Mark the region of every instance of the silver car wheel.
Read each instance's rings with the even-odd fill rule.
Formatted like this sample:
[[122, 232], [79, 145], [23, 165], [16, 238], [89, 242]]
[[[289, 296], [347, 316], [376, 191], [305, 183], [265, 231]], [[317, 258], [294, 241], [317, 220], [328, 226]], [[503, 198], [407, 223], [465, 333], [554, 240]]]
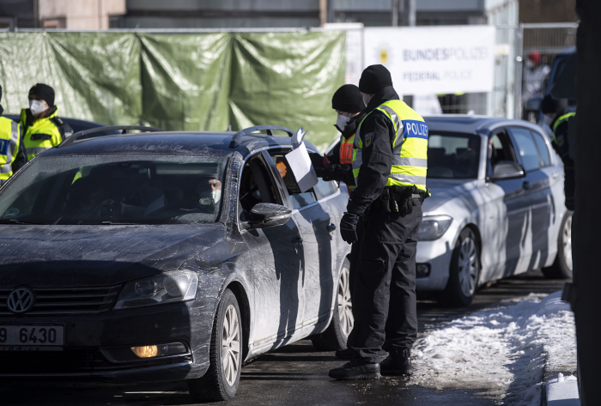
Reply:
[[573, 269], [572, 246], [572, 229], [571, 231], [572, 223], [572, 216], [570, 215], [566, 220], [562, 232], [563, 233], [562, 240], [563, 246], [562, 248], [566, 266], [571, 272]]
[[230, 386], [234, 385], [237, 377], [240, 366], [240, 326], [237, 312], [234, 306], [230, 304], [227, 308], [225, 314], [223, 326], [222, 343], [222, 358], [221, 356], [223, 372], [227, 382]]
[[345, 266], [342, 270], [338, 285], [338, 296], [337, 298], [339, 318], [343, 333], [347, 338], [354, 326], [354, 318], [352, 312], [352, 307], [350, 285], [350, 270]]
[[478, 263], [476, 243], [470, 235], [462, 241], [457, 261], [458, 261], [458, 269], [459, 283], [462, 293], [467, 297], [472, 296], [475, 291], [478, 273]]

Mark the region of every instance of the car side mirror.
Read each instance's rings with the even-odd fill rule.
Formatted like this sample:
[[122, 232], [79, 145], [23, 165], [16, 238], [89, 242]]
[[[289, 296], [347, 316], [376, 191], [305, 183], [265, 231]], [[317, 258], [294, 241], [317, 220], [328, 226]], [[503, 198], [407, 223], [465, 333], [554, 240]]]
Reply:
[[270, 203], [257, 203], [251, 210], [251, 216], [252, 220], [248, 222], [246, 228], [260, 228], [280, 226], [286, 223], [290, 218], [292, 214], [292, 210], [282, 205]]
[[512, 161], [500, 161], [495, 165], [493, 169], [492, 180], [504, 180], [511, 179], [520, 178], [525, 176], [525, 171], [522, 166]]
[[527, 112], [539, 113], [541, 107], [542, 99], [541, 97], [533, 97], [535, 98], [528, 99], [525, 104], [524, 109]]

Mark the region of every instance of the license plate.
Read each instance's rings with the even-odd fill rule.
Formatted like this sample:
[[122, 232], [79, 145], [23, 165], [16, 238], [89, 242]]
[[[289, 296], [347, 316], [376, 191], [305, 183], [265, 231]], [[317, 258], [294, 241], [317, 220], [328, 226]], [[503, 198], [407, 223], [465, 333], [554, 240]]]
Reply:
[[25, 347], [30, 347], [63, 346], [64, 342], [64, 327], [56, 325], [38, 325], [14, 326], [0, 325], [0, 346]]

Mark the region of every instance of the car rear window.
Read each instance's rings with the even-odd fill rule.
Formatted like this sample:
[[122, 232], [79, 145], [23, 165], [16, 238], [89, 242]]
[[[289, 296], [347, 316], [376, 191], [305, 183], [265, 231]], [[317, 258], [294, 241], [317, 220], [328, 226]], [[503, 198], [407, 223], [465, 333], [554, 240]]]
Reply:
[[222, 201], [222, 186], [226, 159], [191, 157], [125, 157], [109, 160], [105, 157], [39, 157], [20, 172], [0, 193], [0, 222], [20, 222], [50, 224], [117, 224], [121, 223], [146, 224], [210, 223], [216, 221]]

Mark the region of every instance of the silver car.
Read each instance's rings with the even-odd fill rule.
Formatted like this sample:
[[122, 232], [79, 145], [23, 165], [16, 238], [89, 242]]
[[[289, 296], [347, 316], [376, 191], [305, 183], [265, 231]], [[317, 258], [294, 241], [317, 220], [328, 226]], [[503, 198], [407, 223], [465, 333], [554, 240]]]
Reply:
[[424, 218], [420, 228], [417, 252], [417, 291], [434, 291], [438, 300], [445, 305], [466, 306], [470, 304], [480, 284], [540, 268], [548, 278], [568, 278], [572, 277], [571, 226], [572, 213], [564, 207], [563, 166], [540, 127], [525, 121], [471, 116], [440, 116], [426, 118], [429, 128], [428, 176], [427, 185], [433, 195], [424, 202]]

